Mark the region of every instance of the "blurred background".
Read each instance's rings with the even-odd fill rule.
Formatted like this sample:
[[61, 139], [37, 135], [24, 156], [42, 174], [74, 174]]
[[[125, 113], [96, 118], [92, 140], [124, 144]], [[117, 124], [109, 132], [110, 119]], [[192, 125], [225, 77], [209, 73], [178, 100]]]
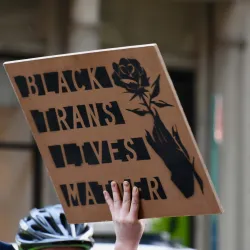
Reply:
[[[129, 0], [125, 1], [105, 0], [0, 0], [0, 155], [0, 239], [6, 241], [14, 241], [19, 219], [26, 215], [31, 208], [58, 203], [57, 198], [21, 110], [1, 63], [7, 61], [49, 55], [113, 47], [151, 43], [157, 43], [163, 56], [188, 120], [196, 139], [226, 213], [219, 216], [204, 216], [149, 220], [146, 232], [169, 232], [170, 238], [201, 250], [247, 250], [250, 246], [250, 215], [249, 211], [250, 199], [250, 111], [250, 2], [246, 0], [231, 1], [227, 0], [171, 0]], [[96, 235], [113, 235], [112, 223], [95, 223]]]

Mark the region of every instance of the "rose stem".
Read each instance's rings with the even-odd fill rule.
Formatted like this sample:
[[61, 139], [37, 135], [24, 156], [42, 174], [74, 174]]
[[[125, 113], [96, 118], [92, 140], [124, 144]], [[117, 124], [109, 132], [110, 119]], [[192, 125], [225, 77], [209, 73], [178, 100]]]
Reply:
[[141, 97], [148, 110], [154, 119], [155, 116], [153, 112], [150, 107], [146, 101], [145, 97], [142, 95], [141, 96]]

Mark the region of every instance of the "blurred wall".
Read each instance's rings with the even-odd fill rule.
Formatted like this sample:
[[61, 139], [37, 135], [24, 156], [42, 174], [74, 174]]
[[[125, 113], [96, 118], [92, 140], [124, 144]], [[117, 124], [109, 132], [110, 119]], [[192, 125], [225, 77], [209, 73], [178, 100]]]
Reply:
[[[18, 227], [18, 222], [27, 212], [30, 208], [32, 203], [32, 184], [31, 153], [27, 150], [2, 149], [1, 147], [0, 152], [0, 194], [0, 240], [13, 241], [16, 232]], [[31, 141], [31, 136], [21, 110], [15, 107], [0, 107], [0, 114], [1, 119], [0, 128], [0, 142], [25, 142], [27, 143]]]
[[219, 181], [220, 189], [220, 194], [225, 213], [219, 217], [219, 249], [241, 249], [248, 250], [250, 245], [250, 216], [249, 212], [250, 202], [250, 184], [249, 180], [250, 172], [249, 164], [250, 160], [249, 154], [250, 146], [249, 137], [250, 139], [250, 117], [249, 113], [250, 103], [250, 81], [249, 83], [250, 75], [249, 71], [250, 63], [250, 3], [247, 1], [240, 1], [239, 3], [228, 6], [216, 6], [214, 13], [214, 27], [215, 33], [214, 48], [214, 71], [213, 92], [223, 95], [224, 117], [224, 140], [220, 147], [220, 177]]
[[160, 48], [161, 52], [165, 55], [165, 59], [168, 66], [185, 67], [192, 67], [197, 57], [197, 37], [200, 19], [199, 13], [204, 9], [204, 4], [185, 3], [185, 1], [177, 3], [170, 3], [169, 1], [159, 0], [157, 2], [152, 0], [145, 1], [141, 0], [133, 1], [132, 0], [124, 1], [107, 0], [102, 2], [101, 15], [101, 28], [100, 26], [101, 45], [106, 48], [111, 47], [133, 45], [151, 43], [157, 43]]
[[33, 1], [28, 0], [24, 0], [21, 2], [16, 0], [7, 1], [5, 0], [0, 2], [0, 50], [1, 54], [5, 54], [30, 55], [39, 55], [44, 53], [45, 43], [45, 33], [44, 18], [43, 14], [41, 10], [42, 2], [41, 0]]

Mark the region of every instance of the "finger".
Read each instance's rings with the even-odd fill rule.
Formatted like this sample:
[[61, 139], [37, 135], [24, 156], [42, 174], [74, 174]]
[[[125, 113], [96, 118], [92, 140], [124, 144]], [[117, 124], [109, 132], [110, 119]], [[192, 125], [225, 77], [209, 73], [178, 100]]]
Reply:
[[130, 211], [130, 216], [131, 214], [132, 219], [136, 220], [138, 219], [139, 203], [139, 192], [137, 187], [134, 187], [133, 190], [132, 195], [132, 199]]
[[113, 194], [114, 210], [120, 210], [121, 206], [121, 202], [120, 193], [118, 188], [118, 184], [117, 186], [116, 182], [113, 181], [111, 184]]
[[103, 192], [104, 196], [105, 199], [107, 204], [108, 204], [110, 212], [111, 212], [112, 215], [113, 213], [113, 205], [114, 207], [113, 201], [108, 192], [106, 190]]
[[123, 201], [122, 206], [122, 213], [124, 214], [128, 214], [130, 209], [131, 201], [130, 186], [129, 182], [126, 181], [123, 183], [124, 189]]

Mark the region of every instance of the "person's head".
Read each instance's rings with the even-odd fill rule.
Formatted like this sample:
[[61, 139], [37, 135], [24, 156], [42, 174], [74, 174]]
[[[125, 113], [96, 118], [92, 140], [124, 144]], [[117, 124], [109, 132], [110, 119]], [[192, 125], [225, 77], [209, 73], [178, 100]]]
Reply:
[[69, 250], [90, 249], [93, 245], [94, 242], [92, 237], [93, 235], [93, 229], [87, 224], [70, 224], [68, 223], [62, 207], [61, 205], [53, 205], [55, 206], [50, 206], [40, 209], [32, 209], [27, 217], [20, 220], [19, 226], [19, 230], [16, 236], [16, 242], [20, 250], [37, 250], [41, 249], [45, 250]]

